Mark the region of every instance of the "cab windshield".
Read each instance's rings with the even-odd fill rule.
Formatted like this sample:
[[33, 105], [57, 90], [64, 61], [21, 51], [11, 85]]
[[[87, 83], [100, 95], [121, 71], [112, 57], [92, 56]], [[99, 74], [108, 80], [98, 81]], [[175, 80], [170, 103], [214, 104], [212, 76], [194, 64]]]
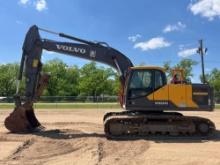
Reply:
[[158, 70], [134, 70], [131, 77], [128, 87], [128, 98], [130, 98], [141, 97], [146, 96], [151, 93], [155, 90], [158, 89], [163, 86], [165, 82], [163, 80], [162, 72]]

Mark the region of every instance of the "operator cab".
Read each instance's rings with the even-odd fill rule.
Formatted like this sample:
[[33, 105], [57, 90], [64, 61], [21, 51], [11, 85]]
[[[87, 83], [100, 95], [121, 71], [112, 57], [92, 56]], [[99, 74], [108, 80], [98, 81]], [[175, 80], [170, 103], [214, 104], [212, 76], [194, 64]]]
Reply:
[[166, 77], [164, 72], [162, 68], [156, 67], [132, 67], [130, 76], [130, 80], [128, 83], [128, 97], [130, 98], [134, 98], [144, 96], [146, 96], [151, 93], [158, 89], [167, 84]]
[[153, 106], [153, 102], [146, 99], [146, 97], [167, 84], [167, 81], [164, 69], [160, 67], [152, 67], [149, 66], [145, 67], [131, 67], [130, 73], [126, 83], [127, 85], [126, 92], [127, 90], [126, 101], [126, 108], [130, 109], [131, 107], [135, 108], [145, 109], [146, 105], [149, 107]]

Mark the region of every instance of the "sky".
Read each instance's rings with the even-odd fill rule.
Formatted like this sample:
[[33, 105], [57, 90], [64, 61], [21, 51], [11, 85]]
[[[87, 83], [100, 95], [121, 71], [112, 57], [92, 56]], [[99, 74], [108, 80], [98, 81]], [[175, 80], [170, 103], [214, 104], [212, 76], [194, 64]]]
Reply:
[[[141, 65], [139, 64], [162, 66], [164, 62], [169, 61], [174, 65], [184, 58], [188, 58], [200, 62], [193, 69], [194, 76], [192, 82], [199, 82], [199, 76], [201, 73], [201, 68], [200, 57], [196, 52], [199, 45], [197, 40], [204, 39], [204, 45], [208, 50], [205, 56], [205, 71], [209, 72], [214, 68], [220, 69], [220, 11], [220, 0], [138, 0], [92, 0], [23, 0], [14, 0], [8, 1], [0, 0], [0, 18], [1, 22], [0, 33], [0, 64], [19, 62], [21, 57], [23, 40], [29, 27], [35, 24], [40, 27], [54, 31], [61, 32], [92, 41], [102, 41], [106, 42], [112, 47], [117, 49], [130, 58], [134, 65]], [[43, 63], [54, 58], [59, 58], [69, 65], [77, 65], [80, 67], [89, 62], [85, 60], [54, 53], [44, 52], [43, 57]], [[41, 32], [41, 38], [54, 39], [58, 41], [63, 41], [59, 37]]]

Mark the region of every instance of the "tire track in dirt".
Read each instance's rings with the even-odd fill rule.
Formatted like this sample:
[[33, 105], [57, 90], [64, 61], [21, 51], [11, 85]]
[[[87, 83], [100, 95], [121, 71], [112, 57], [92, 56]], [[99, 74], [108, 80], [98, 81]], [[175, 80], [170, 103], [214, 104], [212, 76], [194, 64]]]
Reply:
[[62, 141], [58, 141], [55, 140], [51, 141], [40, 141], [33, 144], [29, 149], [24, 151], [23, 153], [27, 159], [43, 159], [52, 157], [60, 155], [63, 155], [77, 150], [77, 148], [73, 148], [70, 143], [69, 143]]
[[98, 160], [97, 165], [100, 164], [101, 160], [102, 162], [103, 156], [103, 151], [104, 153], [103, 149], [104, 151], [103, 146], [103, 142], [99, 140], [98, 139], [97, 151], [97, 155], [98, 159], [97, 157]]
[[74, 148], [70, 143], [63, 141], [54, 140], [50, 141], [45, 141], [27, 140], [29, 141], [25, 141], [22, 145], [17, 148], [15, 152], [6, 159], [3, 161], [8, 163], [9, 164], [16, 161], [18, 165], [19, 164], [24, 164], [24, 163], [29, 165], [34, 164], [42, 164], [45, 162], [47, 162], [47, 160], [57, 156], [61, 156], [75, 151], [79, 148]]
[[22, 152], [30, 147], [34, 144], [34, 140], [33, 139], [29, 139], [31, 140], [28, 140], [24, 142], [23, 143], [23, 144], [16, 149], [15, 152], [13, 152], [11, 156], [8, 157], [9, 161], [10, 159], [17, 160], [18, 160], [21, 155], [20, 153], [22, 153]]
[[35, 164], [69, 164], [73, 163], [72, 161], [68, 162], [70, 160], [74, 160], [74, 164], [91, 164], [96, 165], [119, 164], [127, 164], [129, 161], [131, 164], [135, 164], [139, 157], [149, 149], [149, 142], [145, 140], [118, 141], [116, 140], [107, 140], [104, 135], [103, 128], [100, 124], [81, 122], [83, 123], [61, 122], [63, 123], [49, 124], [45, 124], [47, 128], [54, 127], [61, 129], [48, 129], [44, 131], [32, 134], [8, 134], [0, 133], [0, 141], [23, 141], [23, 144], [16, 149], [8, 158], [8, 159], [4, 161], [4, 164], [26, 164], [30, 165]]
[[108, 140], [104, 138], [98, 138], [97, 141], [97, 152], [96, 157], [97, 155], [97, 161], [96, 165], [118, 164], [127, 165], [129, 161], [129, 164], [136, 164], [136, 162], [140, 159], [137, 159], [143, 155], [143, 154], [147, 152], [150, 147], [150, 145], [148, 141], [142, 140], [128, 141], [124, 141]]

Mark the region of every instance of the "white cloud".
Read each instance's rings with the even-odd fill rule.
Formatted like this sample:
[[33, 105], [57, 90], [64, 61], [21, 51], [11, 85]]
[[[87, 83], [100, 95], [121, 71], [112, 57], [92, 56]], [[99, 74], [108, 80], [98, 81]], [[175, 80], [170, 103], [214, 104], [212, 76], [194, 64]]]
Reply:
[[191, 2], [189, 6], [188, 6], [191, 11], [194, 15], [201, 15], [203, 17], [209, 18], [207, 19], [211, 21], [216, 17], [220, 17], [220, 0], [198, 0], [194, 3]]
[[136, 42], [138, 38], [139, 38], [143, 37], [139, 34], [137, 34], [133, 36], [129, 36], [128, 39], [128, 40], [132, 42]]
[[19, 4], [26, 5], [31, 2], [29, 1], [31, 0], [19, 0]]
[[40, 12], [47, 9], [47, 4], [46, 0], [36, 0], [35, 5], [36, 10], [38, 10]]
[[188, 49], [183, 49], [178, 52], [178, 56], [185, 58], [193, 55], [197, 53], [197, 48], [192, 48]]
[[164, 33], [166, 33], [174, 31], [179, 31], [187, 27], [186, 26], [186, 25], [179, 21], [180, 22], [175, 23], [177, 24], [170, 25], [170, 24], [166, 26], [163, 30]]
[[134, 46], [134, 48], [138, 48], [142, 50], [143, 51], [145, 51], [155, 49], [166, 47], [168, 47], [172, 44], [171, 43], [167, 41], [162, 37], [157, 37], [153, 38], [147, 41], [143, 42], [136, 43]]
[[18, 3], [19, 4], [23, 6], [28, 6], [33, 7], [38, 11], [40, 12], [47, 9], [47, 4], [46, 0], [19, 0]]
[[23, 22], [19, 20], [14, 21], [17, 23], [15, 24], [22, 25], [23, 23]]

